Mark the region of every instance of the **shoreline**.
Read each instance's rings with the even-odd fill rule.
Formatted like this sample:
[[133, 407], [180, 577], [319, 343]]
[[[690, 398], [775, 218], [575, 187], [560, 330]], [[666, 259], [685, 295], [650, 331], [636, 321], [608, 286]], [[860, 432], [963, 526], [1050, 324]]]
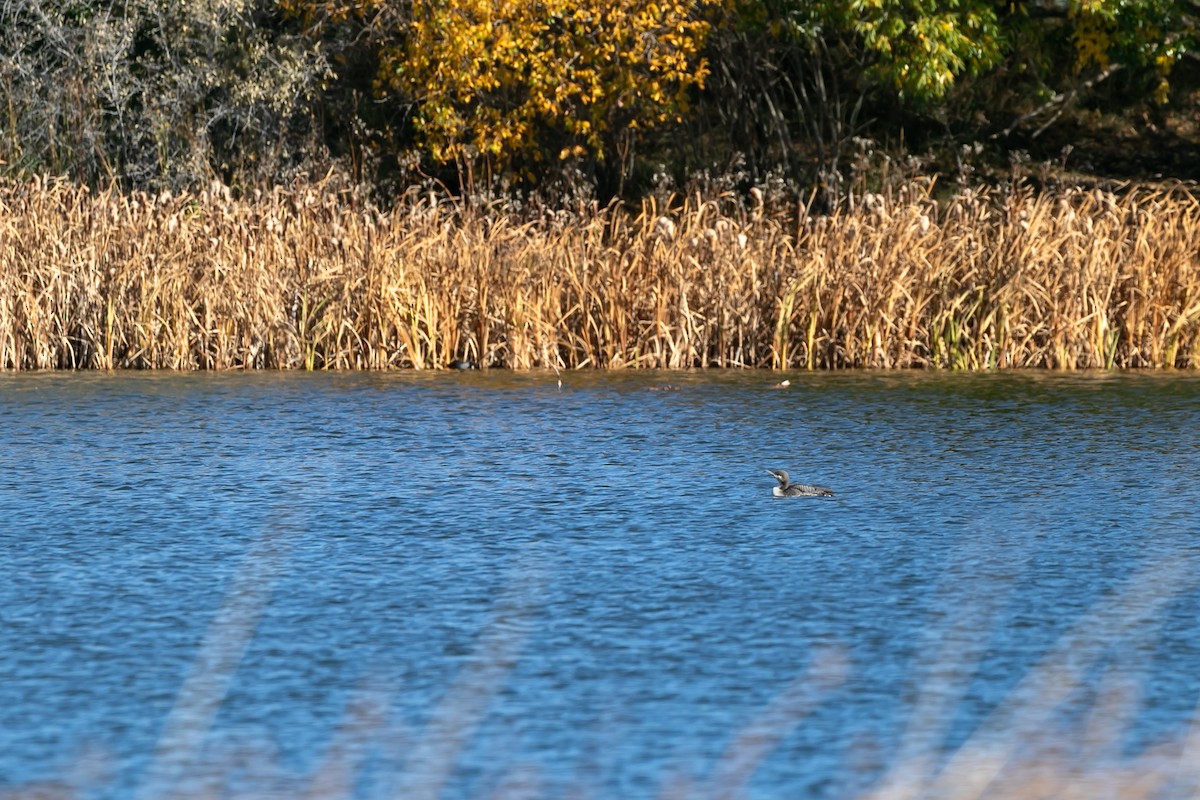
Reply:
[[640, 209], [548, 214], [536, 222], [423, 197], [384, 210], [314, 184], [236, 199], [223, 189], [180, 195], [90, 191], [72, 183], [40, 180], [0, 183], [0, 370], [149, 369], [178, 371], [264, 369], [445, 369], [457, 361], [504, 369], [764, 368], [769, 369], [1143, 369], [1200, 367], [1200, 198], [1181, 187], [1136, 188], [1119, 195], [1096, 188], [1034, 192], [1027, 187], [968, 189], [937, 198], [926, 181], [858, 198], [852, 209], [818, 217], [689, 197], [664, 209], [647, 200]]

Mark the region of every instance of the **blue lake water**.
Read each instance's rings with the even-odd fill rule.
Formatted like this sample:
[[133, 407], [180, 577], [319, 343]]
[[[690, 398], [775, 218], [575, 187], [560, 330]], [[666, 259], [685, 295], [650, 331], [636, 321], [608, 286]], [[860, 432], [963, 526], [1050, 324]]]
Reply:
[[[216, 797], [859, 797], [917, 769], [927, 779], [986, 749], [1093, 741], [1099, 719], [1114, 729], [1098, 753], [1069, 754], [1071, 764], [1139, 764], [1158, 747], [1187, 738], [1200, 693], [1200, 377], [1193, 374], [775, 374], [759, 372], [563, 374], [452, 374], [0, 375], [0, 788], [102, 798]], [[835, 498], [774, 499], [767, 466], [834, 488]]]

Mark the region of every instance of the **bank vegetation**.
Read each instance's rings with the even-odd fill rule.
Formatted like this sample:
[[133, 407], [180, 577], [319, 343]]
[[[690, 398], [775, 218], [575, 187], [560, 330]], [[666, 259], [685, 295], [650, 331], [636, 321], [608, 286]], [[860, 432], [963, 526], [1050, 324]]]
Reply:
[[1163, 368], [1200, 366], [1200, 200], [1182, 187], [1030, 191], [1020, 185], [937, 194], [931, 182], [910, 182], [885, 193], [868, 195], [829, 214], [697, 198], [521, 215], [418, 193], [384, 210], [352, 192], [312, 184], [237, 197], [221, 186], [194, 193], [95, 191], [70, 182], [38, 180], [0, 185], [0, 367], [7, 369], [338, 369], [443, 368], [457, 362], [516, 369], [757, 367], [774, 368]]

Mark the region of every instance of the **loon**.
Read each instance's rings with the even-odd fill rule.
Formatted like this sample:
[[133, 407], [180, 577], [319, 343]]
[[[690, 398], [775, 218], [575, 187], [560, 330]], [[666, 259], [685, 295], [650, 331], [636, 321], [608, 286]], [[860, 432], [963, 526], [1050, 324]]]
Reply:
[[765, 469], [778, 480], [780, 485], [773, 488], [773, 495], [777, 497], [824, 496], [834, 496], [833, 490], [825, 487], [803, 484], [791, 483], [788, 473], [784, 470]]

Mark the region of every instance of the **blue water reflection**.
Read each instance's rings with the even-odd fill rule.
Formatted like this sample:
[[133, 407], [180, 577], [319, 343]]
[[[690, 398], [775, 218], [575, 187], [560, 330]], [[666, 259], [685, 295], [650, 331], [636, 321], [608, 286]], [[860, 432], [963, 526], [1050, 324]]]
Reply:
[[[0, 789], [52, 785], [85, 796], [132, 798], [190, 795], [364, 797], [597, 796], [854, 797], [895, 778], [897, 768], [929, 758], [942, 766], [994, 733], [1020, 734], [1003, 716], [1040, 691], [1036, 666], [1048, 659], [1073, 676], [1035, 720], [1075, 744], [1116, 686], [1136, 686], [1137, 701], [1111, 709], [1120, 728], [1104, 757], [1124, 764], [1158, 742], [1185, 738], [1200, 691], [1197, 554], [1200, 453], [1200, 378], [1190, 375], [1041, 375], [670, 373], [564, 375], [472, 373], [448, 375], [6, 375], [0, 386]], [[773, 499], [767, 466], [835, 488], [834, 499]]]

